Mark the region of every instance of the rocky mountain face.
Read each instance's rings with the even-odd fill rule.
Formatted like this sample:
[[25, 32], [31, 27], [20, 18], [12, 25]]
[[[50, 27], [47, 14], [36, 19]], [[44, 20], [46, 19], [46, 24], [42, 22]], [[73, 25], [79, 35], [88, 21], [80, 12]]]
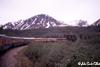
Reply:
[[55, 19], [47, 15], [43, 14], [39, 14], [39, 15], [34, 16], [25, 20], [21, 20], [13, 23], [11, 22], [9, 22], [3, 26], [3, 29], [15, 29], [20, 30], [33, 29], [43, 28], [47, 28], [56, 26], [61, 25], [61, 23]]

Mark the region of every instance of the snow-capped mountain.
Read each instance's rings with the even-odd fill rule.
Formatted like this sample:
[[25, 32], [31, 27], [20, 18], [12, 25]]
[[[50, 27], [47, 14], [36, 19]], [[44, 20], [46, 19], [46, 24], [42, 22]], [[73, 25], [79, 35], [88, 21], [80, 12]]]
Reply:
[[61, 25], [61, 23], [55, 19], [47, 15], [43, 14], [39, 14], [39, 15], [34, 16], [25, 20], [21, 20], [16, 22], [12, 22], [14, 23], [10, 22], [8, 23], [3, 26], [3, 29], [15, 29], [22, 30], [31, 29], [44, 28], [55, 27], [53, 26]]

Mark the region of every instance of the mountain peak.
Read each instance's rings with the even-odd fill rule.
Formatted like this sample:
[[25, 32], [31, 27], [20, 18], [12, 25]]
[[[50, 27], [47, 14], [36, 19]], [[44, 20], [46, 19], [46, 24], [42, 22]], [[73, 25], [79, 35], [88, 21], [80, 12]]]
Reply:
[[4, 25], [4, 29], [16, 29], [21, 30], [32, 29], [45, 28], [53, 27], [61, 24], [60, 22], [48, 15], [44, 14], [38, 14], [40, 15], [36, 15], [32, 17], [25, 20], [21, 20], [14, 23], [12, 23], [10, 22]]

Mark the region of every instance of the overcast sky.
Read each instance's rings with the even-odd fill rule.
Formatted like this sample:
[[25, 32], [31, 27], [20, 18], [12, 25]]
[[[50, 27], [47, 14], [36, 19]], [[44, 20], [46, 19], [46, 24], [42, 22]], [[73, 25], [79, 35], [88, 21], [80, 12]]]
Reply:
[[69, 20], [70, 21], [83, 19], [81, 20], [87, 20], [89, 23], [90, 24], [94, 22], [95, 21], [100, 18], [100, 0], [0, 0], [0, 24], [4, 24], [11, 21], [17, 21], [17, 20], [29, 18], [35, 15], [43, 13], [41, 14], [47, 14], [53, 17], [58, 20], [63, 21], [68, 24], [70, 24]]

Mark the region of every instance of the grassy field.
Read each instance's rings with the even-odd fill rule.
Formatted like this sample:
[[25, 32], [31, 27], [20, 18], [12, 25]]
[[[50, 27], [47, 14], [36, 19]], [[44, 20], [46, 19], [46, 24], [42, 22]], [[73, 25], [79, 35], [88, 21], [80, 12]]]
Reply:
[[[16, 67], [82, 67], [78, 65], [78, 62], [100, 62], [100, 47], [99, 43], [100, 41], [94, 40], [92, 42], [92, 40], [88, 42], [89, 41], [84, 41], [84, 42], [80, 40], [75, 42], [67, 41], [68, 40], [64, 41], [50, 42], [30, 42], [32, 43], [28, 44], [28, 47], [22, 50], [17, 57], [18, 61], [18, 64], [17, 62]], [[90, 66], [93, 67], [98, 67], [96, 66]], [[87, 67], [91, 67], [89, 66], [84, 66]]]

